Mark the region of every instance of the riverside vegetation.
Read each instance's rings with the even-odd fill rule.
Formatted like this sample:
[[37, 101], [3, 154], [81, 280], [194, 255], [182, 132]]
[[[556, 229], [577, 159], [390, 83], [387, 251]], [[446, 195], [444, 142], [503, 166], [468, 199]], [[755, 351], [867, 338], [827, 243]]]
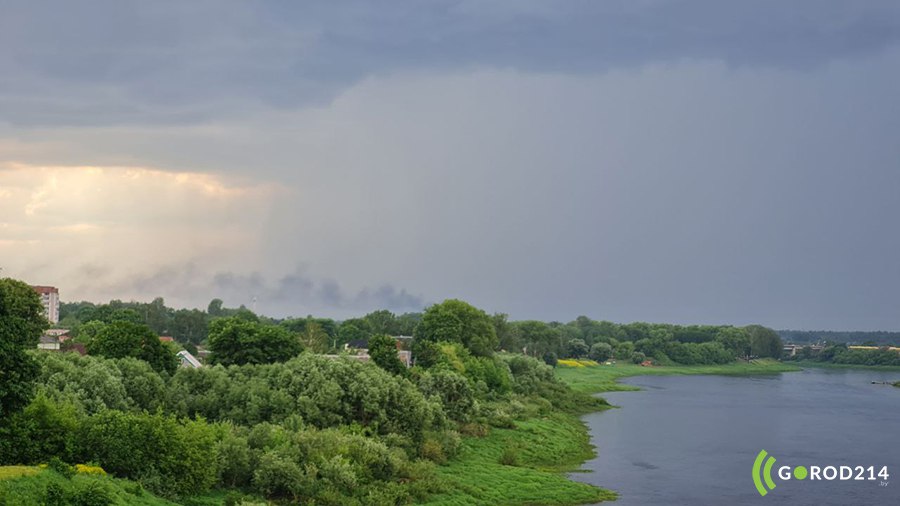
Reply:
[[[396, 317], [385, 310], [342, 322], [312, 318], [275, 321], [243, 309], [229, 310], [214, 301], [208, 311], [173, 312], [163, 305], [142, 314], [131, 307], [81, 305], [83, 321], [68, 313], [77, 341], [85, 344], [90, 355], [40, 352], [33, 348], [46, 325], [36, 294], [22, 282], [0, 279], [0, 356], [4, 377], [0, 387], [0, 466], [0, 504], [96, 505], [119, 504], [430, 504], [451, 505], [526, 504], [584, 504], [615, 498], [612, 492], [567, 480], [563, 473], [576, 468], [593, 453], [579, 415], [609, 406], [589, 393], [614, 386], [614, 378], [637, 373], [736, 373], [777, 369], [774, 362], [734, 365], [735, 357], [781, 352], [777, 335], [762, 327], [731, 327], [616, 324], [581, 318], [568, 324], [507, 321], [505, 315], [490, 315], [457, 299], [433, 305], [423, 313]], [[173, 344], [158, 344], [159, 327], [173, 314], [189, 317], [175, 346], [208, 345], [213, 365], [199, 369], [176, 369]], [[352, 337], [367, 338], [372, 364], [321, 356]], [[394, 341], [382, 335], [410, 329], [417, 366], [408, 369], [398, 362]], [[578, 361], [615, 359], [628, 365], [553, 368], [560, 357]], [[643, 368], [629, 363], [648, 361], [669, 366]]]

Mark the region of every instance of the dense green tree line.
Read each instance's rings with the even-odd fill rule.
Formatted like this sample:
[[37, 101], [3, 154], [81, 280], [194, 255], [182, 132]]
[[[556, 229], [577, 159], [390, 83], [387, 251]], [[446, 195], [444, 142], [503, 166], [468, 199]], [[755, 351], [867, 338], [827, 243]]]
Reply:
[[114, 300], [104, 304], [96, 304], [89, 302], [60, 303], [60, 327], [71, 329], [73, 335], [79, 338], [96, 334], [96, 325], [126, 322], [145, 325], [157, 335], [169, 335], [190, 351], [208, 339], [214, 320], [222, 318], [232, 318], [269, 325], [276, 324], [299, 338], [305, 348], [318, 352], [337, 351], [346, 343], [356, 340], [365, 341], [376, 335], [400, 335], [411, 336], [422, 317], [422, 313], [409, 313], [398, 315], [386, 310], [374, 311], [362, 317], [338, 321], [328, 318], [316, 318], [312, 316], [279, 320], [257, 315], [245, 307], [231, 308], [225, 307], [222, 299], [212, 299], [206, 310], [194, 309], [176, 309], [166, 306], [163, 298], [157, 298], [148, 303]]
[[606, 321], [595, 321], [583, 316], [566, 324], [556, 322], [526, 321], [509, 322], [504, 315], [494, 315], [492, 320], [501, 348], [551, 360], [557, 357], [580, 358], [588, 357], [601, 361], [612, 359], [638, 362], [645, 358], [650, 358], [662, 364], [675, 363], [688, 365], [701, 364], [721, 364], [748, 357], [767, 357], [780, 358], [782, 343], [777, 333], [765, 327], [754, 325], [743, 327], [698, 325], [688, 326], [642, 323], [618, 324]]
[[[134, 318], [133, 308], [117, 308], [107, 318], [83, 322], [80, 334], [92, 355], [41, 352], [32, 348], [45, 323], [34, 303], [34, 292], [10, 282], [12, 296], [0, 298], [3, 328], [29, 339], [4, 339], [2, 344], [31, 368], [4, 402], [4, 422], [0, 427], [0, 460], [2, 464], [54, 463], [53, 469], [68, 475], [66, 463], [93, 462], [118, 477], [134, 480], [151, 491], [175, 499], [216, 487], [232, 488], [274, 500], [322, 504], [409, 504], [441, 488], [432, 468], [454, 455], [460, 445], [459, 431], [483, 435], [492, 426], [511, 427], [529, 404], [536, 410], [593, 406], [601, 401], [573, 392], [556, 380], [551, 368], [530, 356], [496, 354], [498, 339], [490, 316], [460, 300], [432, 307], [418, 322], [417, 338], [428, 345], [432, 363], [408, 369], [397, 360], [395, 341], [386, 334], [398, 331], [397, 317], [387, 312], [374, 313], [369, 326], [358, 320], [353, 326], [367, 333], [374, 364], [343, 358], [331, 358], [300, 350], [314, 348], [316, 336], [341, 329], [318, 320], [274, 322], [240, 310], [230, 314], [214, 303], [207, 338], [216, 364], [199, 369], [174, 369], [167, 364], [173, 350], [161, 344], [145, 320]], [[82, 493], [48, 488], [45, 496]], [[48, 487], [59, 485], [47, 478]]]
[[845, 343], [828, 345], [819, 351], [814, 351], [810, 346], [802, 347], [793, 357], [786, 357], [787, 360], [807, 360], [819, 362], [852, 365], [881, 366], [900, 366], [900, 352], [887, 346], [883, 346], [876, 349], [849, 349]]
[[872, 346], [900, 346], [900, 332], [876, 331], [826, 331], [822, 330], [816, 331], [782, 330], [778, 330], [778, 334], [786, 342], [802, 344], [806, 343], [813, 344], [827, 342], [838, 344], [842, 343]]
[[[3, 346], [24, 364], [18, 383], [3, 388], [0, 434], [0, 461], [11, 464], [94, 462], [116, 476], [130, 479], [165, 497], [182, 497], [215, 487], [232, 488], [274, 500], [326, 504], [403, 504], [418, 501], [441, 486], [432, 469], [459, 451], [461, 433], [482, 435], [494, 427], [514, 428], [518, 416], [552, 410], [578, 411], [602, 404], [600, 400], [574, 392], [558, 381], [547, 362], [556, 356], [657, 361], [690, 364], [727, 362], [742, 356], [773, 356], [782, 349], [775, 333], [762, 327], [675, 326], [638, 323], [620, 325], [581, 317], [567, 324], [533, 321], [511, 322], [503, 315], [491, 315], [458, 299], [431, 305], [421, 314], [395, 315], [385, 310], [341, 322], [311, 317], [278, 321], [253, 314], [245, 308], [229, 309], [216, 299], [200, 314], [204, 323], [195, 334], [177, 334], [186, 344], [203, 343], [212, 351], [207, 368], [177, 369], [173, 347], [159, 342], [158, 334], [170, 333], [179, 312], [167, 309], [161, 299], [148, 303], [68, 306], [66, 319], [76, 319], [78, 339], [86, 344], [90, 357], [34, 351], [34, 342], [45, 325], [33, 292], [10, 280], [0, 287]], [[367, 340], [372, 364], [321, 353], [338, 351], [349, 339]], [[410, 369], [399, 361], [394, 335], [412, 335], [416, 365]]]

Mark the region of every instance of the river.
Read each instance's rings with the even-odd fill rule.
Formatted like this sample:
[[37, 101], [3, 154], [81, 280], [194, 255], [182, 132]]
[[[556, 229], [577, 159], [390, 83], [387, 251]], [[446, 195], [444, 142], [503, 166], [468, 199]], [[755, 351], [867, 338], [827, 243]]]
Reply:
[[[900, 372], [810, 368], [803, 371], [766, 376], [641, 376], [624, 381], [643, 390], [601, 394], [618, 408], [585, 416], [598, 456], [583, 465], [584, 473], [572, 473], [570, 478], [617, 491], [621, 496], [614, 506], [693, 505], [900, 505], [900, 388], [870, 382], [900, 380]], [[875, 474], [885, 465], [891, 475], [886, 486], [881, 486], [881, 478], [873, 481], [781, 480], [777, 468], [784, 466], [875, 466]], [[777, 459], [772, 471], [776, 488], [761, 498], [752, 481], [752, 464], [761, 448]]]

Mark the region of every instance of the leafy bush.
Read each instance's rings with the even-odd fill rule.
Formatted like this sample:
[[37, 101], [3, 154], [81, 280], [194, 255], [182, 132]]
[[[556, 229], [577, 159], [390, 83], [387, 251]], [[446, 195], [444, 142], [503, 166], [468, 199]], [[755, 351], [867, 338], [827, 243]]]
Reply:
[[474, 393], [467, 379], [459, 374], [446, 370], [436, 370], [423, 374], [419, 381], [419, 387], [424, 395], [437, 397], [441, 402], [447, 415], [453, 420], [462, 421], [468, 421], [475, 408], [475, 398]]
[[217, 470], [215, 464], [215, 430], [204, 421], [180, 421], [171, 416], [128, 413], [116, 411], [107, 411], [85, 420], [79, 435], [79, 460], [97, 462], [106, 470], [120, 477], [131, 478], [160, 494], [171, 497], [205, 491], [216, 482]]
[[465, 376], [470, 379], [479, 391], [486, 395], [493, 396], [503, 395], [507, 393], [511, 390], [511, 374], [508, 365], [497, 357], [473, 357], [465, 361]]
[[64, 462], [57, 457], [52, 457], [49, 461], [47, 465], [48, 468], [56, 472], [66, 478], [71, 478], [77, 473], [74, 467]]
[[[252, 481], [252, 487], [269, 498], [295, 501], [308, 501], [318, 504], [354, 504], [374, 492], [382, 491], [398, 480], [418, 479], [419, 468], [410, 464], [404, 451], [391, 449], [377, 440], [343, 430], [330, 429], [322, 430], [311, 429], [291, 431], [278, 426], [268, 425], [260, 429], [254, 428], [248, 440], [251, 451], [259, 455]], [[425, 443], [423, 447], [442, 446], [436, 439], [434, 443]]]
[[557, 382], [552, 367], [536, 359], [524, 355], [510, 354], [506, 354], [500, 356], [507, 364], [512, 375], [512, 381], [513, 391], [520, 394], [529, 395], [538, 393], [542, 384]]
[[24, 410], [14, 415], [7, 424], [0, 428], [0, 458], [4, 464], [35, 464], [57, 458], [71, 461], [75, 443], [76, 434], [81, 423], [81, 418], [73, 404], [54, 401], [40, 392]]
[[229, 420], [239, 424], [251, 425], [263, 422], [280, 422], [298, 414], [305, 423], [318, 428], [325, 428], [356, 423], [378, 434], [396, 433], [408, 436], [418, 443], [424, 431], [440, 421], [422, 394], [407, 380], [390, 374], [379, 368], [347, 359], [334, 360], [306, 353], [285, 363], [253, 366], [209, 367], [195, 370], [181, 369], [172, 379], [168, 404], [172, 412], [188, 417], [199, 415], [211, 420]]
[[508, 444], [504, 447], [498, 462], [503, 465], [510, 466], [519, 466], [519, 452], [518, 448], [512, 445]]
[[597, 343], [591, 346], [589, 355], [591, 359], [599, 362], [603, 362], [611, 358], [613, 354], [613, 348], [608, 343], [604, 343], [600, 342], [602, 343]]

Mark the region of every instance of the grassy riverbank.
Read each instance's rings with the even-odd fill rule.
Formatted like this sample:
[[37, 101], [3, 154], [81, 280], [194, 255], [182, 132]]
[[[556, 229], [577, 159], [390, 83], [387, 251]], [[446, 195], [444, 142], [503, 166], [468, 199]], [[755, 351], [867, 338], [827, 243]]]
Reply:
[[750, 362], [738, 362], [721, 365], [687, 366], [646, 367], [633, 364], [619, 363], [612, 365], [604, 365], [589, 367], [560, 367], [556, 369], [557, 376], [575, 390], [587, 393], [595, 393], [613, 391], [626, 391], [635, 390], [639, 388], [617, 382], [622, 378], [643, 375], [737, 375], [770, 374], [802, 370], [799, 366], [767, 359]]
[[437, 470], [439, 478], [446, 486], [446, 491], [432, 497], [426, 504], [433, 506], [546, 505], [566, 505], [587, 504], [614, 499], [617, 495], [610, 491], [568, 480], [563, 473], [577, 468], [594, 454], [586, 429], [576, 415], [555, 412], [549, 415], [516, 422], [516, 429], [494, 429], [485, 437], [468, 437], [459, 456]]
[[[485, 437], [465, 437], [461, 453], [446, 465], [438, 467], [437, 475], [446, 486], [445, 491], [432, 497], [426, 504], [433, 506], [530, 505], [565, 505], [588, 504], [615, 498], [616, 493], [568, 480], [563, 473], [577, 469], [584, 462], [596, 454], [589, 442], [589, 435], [577, 412], [570, 413], [554, 411], [542, 416], [536, 416], [515, 422], [515, 429], [494, 428]], [[643, 367], [631, 364], [571, 366], [561, 366], [556, 369], [556, 375], [578, 392], [587, 393], [636, 389], [616, 382], [620, 378], [641, 375], [668, 375], [705, 374], [728, 375], [767, 374], [801, 370], [797, 367], [770, 360], [714, 366]]]
[[884, 365], [873, 365], [875, 366], [856, 364], [838, 364], [830, 362], [821, 362], [804, 360], [804, 361], [787, 362], [803, 368], [816, 368], [839, 369], [869, 370], [874, 371], [881, 371], [900, 372], [900, 366]]

